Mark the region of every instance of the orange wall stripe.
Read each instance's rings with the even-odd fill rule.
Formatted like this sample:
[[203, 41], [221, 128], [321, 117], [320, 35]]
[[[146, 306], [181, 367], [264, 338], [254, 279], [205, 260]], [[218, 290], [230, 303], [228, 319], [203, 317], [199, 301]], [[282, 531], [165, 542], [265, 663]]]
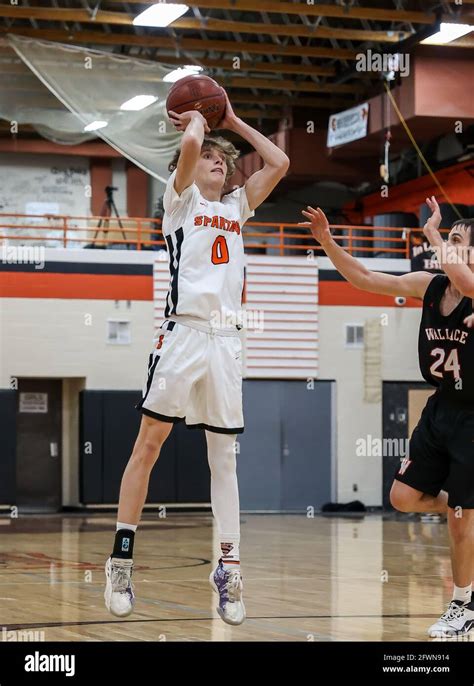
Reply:
[[25, 298], [85, 299], [128, 300], [138, 300], [153, 301], [153, 281], [152, 276], [138, 275], [110, 275], [16, 272], [0, 272], [0, 297]]
[[[131, 300], [153, 301], [153, 280], [151, 276], [137, 275], [110, 275], [15, 272], [0, 272], [0, 297], [33, 298]], [[351, 306], [394, 307], [394, 298], [365, 292], [357, 289], [347, 282], [335, 281], [321, 281], [319, 285], [319, 305], [324, 306]], [[414, 298], [408, 298], [404, 307], [421, 307], [421, 301]]]

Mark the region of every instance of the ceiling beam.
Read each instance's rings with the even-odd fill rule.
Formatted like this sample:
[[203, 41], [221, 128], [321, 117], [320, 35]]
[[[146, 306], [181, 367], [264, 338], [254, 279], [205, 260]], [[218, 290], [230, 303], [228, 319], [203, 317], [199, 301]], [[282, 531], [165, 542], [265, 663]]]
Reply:
[[222, 85], [226, 87], [245, 88], [257, 88], [277, 90], [286, 90], [300, 92], [343, 93], [360, 94], [367, 92], [366, 86], [347, 84], [335, 85], [330, 83], [320, 84], [309, 81], [300, 81], [280, 79], [262, 79], [239, 77], [225, 77], [220, 80]]
[[36, 153], [50, 153], [66, 155], [78, 155], [90, 157], [106, 157], [121, 158], [122, 154], [104, 142], [87, 142], [77, 145], [64, 145], [58, 144], [42, 139], [27, 139], [8, 137], [0, 138], [0, 152], [12, 152], [17, 153], [21, 152]]
[[95, 15], [87, 10], [78, 8], [72, 9], [48, 7], [23, 7], [16, 5], [10, 5], [0, 4], [0, 16], [17, 19], [37, 19], [45, 21], [72, 22], [76, 22], [100, 24], [133, 25], [133, 17], [129, 16], [126, 12], [112, 12], [99, 10]]
[[[223, 69], [232, 73], [253, 72], [288, 74], [335, 76], [337, 74], [335, 67], [314, 65], [295, 65], [283, 62], [277, 63], [241, 61], [238, 69], [234, 69], [234, 60], [221, 60], [199, 57], [195, 57], [196, 61], [204, 67], [212, 69]], [[140, 58], [140, 60], [150, 62], [171, 65], [183, 65], [183, 59], [175, 56], [158, 54], [153, 59], [149, 58]], [[25, 73], [25, 65], [20, 59], [18, 62], [1, 64], [2, 73]], [[145, 80], [154, 81], [160, 81], [159, 75], [150, 76]], [[0, 47], [0, 55], [4, 51]], [[375, 74], [374, 79], [378, 76]]]
[[[237, 92], [233, 90], [236, 84], [227, 86], [232, 96], [232, 102], [254, 104], [270, 104], [292, 107], [304, 107], [308, 106], [323, 107], [329, 102], [330, 107], [347, 104], [347, 99], [340, 97], [322, 98], [306, 98], [299, 100], [293, 97], [261, 94], [256, 95], [246, 92]], [[3, 89], [35, 93], [41, 92], [45, 89], [33, 73], [24, 71], [28, 69], [22, 64], [4, 65], [0, 64], [1, 71], [0, 84]], [[143, 82], [156, 83], [159, 79], [148, 76], [143, 79]], [[119, 79], [118, 75], [110, 75], [110, 80]], [[237, 79], [239, 89], [241, 79]], [[245, 85], [243, 89], [249, 88]], [[276, 84], [281, 83], [276, 80]]]
[[[410, 52], [413, 48], [421, 43], [425, 39], [432, 35], [433, 31], [439, 31], [440, 25], [439, 19], [432, 25], [421, 26], [407, 38], [404, 39], [394, 46], [383, 46], [380, 51], [383, 55], [393, 51], [398, 54], [405, 54]], [[341, 84], [353, 79], [357, 73], [357, 69], [352, 66], [336, 78], [335, 83], [337, 84]]]
[[[285, 118], [282, 109], [244, 109], [236, 107], [235, 110], [236, 115], [244, 119], [250, 119], [254, 120], [259, 119], [268, 119], [277, 120]], [[36, 97], [32, 97], [31, 107], [39, 107], [50, 110], [55, 109], [47, 97], [46, 98], [38, 91], [38, 95], [30, 94]], [[97, 105], [99, 111], [105, 114], [116, 114], [117, 110], [115, 109], [109, 109], [104, 105], [99, 102]], [[18, 92], [18, 90], [14, 88], [4, 90], [5, 93], [11, 93]], [[23, 129], [25, 125], [21, 124], [19, 127]]]
[[[259, 88], [267, 90], [285, 90], [299, 92], [306, 92], [348, 94], [361, 94], [367, 92], [367, 88], [363, 85], [325, 83], [321, 84], [310, 81], [297, 81], [289, 79], [278, 79], [243, 77], [231, 77], [225, 75], [219, 78], [219, 83], [227, 89], [234, 88]], [[4, 73], [16, 74], [23, 78], [23, 73], [18, 73], [17, 68], [4, 69]], [[155, 82], [156, 81], [161, 81], [150, 76], [144, 78], [143, 81]], [[258, 96], [254, 102], [262, 102]]]
[[[264, 105], [278, 105], [282, 107], [293, 108], [306, 108], [313, 107], [319, 109], [335, 110], [338, 108], [348, 106], [348, 100], [340, 97], [322, 98], [305, 97], [299, 98], [263, 94], [255, 96], [249, 93], [242, 93], [231, 91], [230, 95], [232, 103], [251, 105], [259, 104]], [[21, 94], [23, 104], [29, 98], [37, 104], [38, 98], [41, 97], [41, 104], [46, 107], [55, 105], [56, 101], [55, 97], [51, 94], [47, 93], [40, 86], [35, 76], [31, 74], [31, 83], [23, 77], [20, 83], [18, 79], [9, 81], [2, 80], [2, 86], [4, 90], [12, 93], [12, 97], [17, 98], [14, 94]], [[262, 116], [267, 116], [262, 110]], [[244, 115], [246, 110], [241, 110]]]
[[[329, 38], [366, 41], [395, 43], [410, 36], [409, 32], [401, 31], [371, 31], [340, 28], [332, 28], [320, 26], [314, 27], [301, 24], [283, 25], [263, 24], [259, 22], [241, 22], [207, 18], [203, 20], [195, 18], [181, 18], [170, 25], [175, 30], [197, 30], [204, 29], [208, 31], [295, 36], [325, 39]], [[66, 22], [73, 22], [114, 25], [133, 26], [133, 17], [125, 12], [114, 12], [99, 10], [94, 14], [86, 10], [42, 7], [23, 7], [0, 4], [0, 17], [20, 19]]]
[[244, 119], [284, 119], [284, 114], [281, 109], [272, 109], [266, 108], [265, 110], [261, 109], [251, 109], [247, 110], [239, 108], [235, 108], [235, 111], [238, 116]]
[[248, 93], [232, 92], [232, 102], [255, 104], [253, 103], [272, 104], [297, 108], [306, 107], [312, 107], [326, 109], [332, 109], [339, 106], [347, 107], [347, 99], [339, 97], [331, 98], [314, 98], [308, 97], [300, 98], [288, 97], [276, 95], [267, 95], [263, 93], [256, 96]]
[[[412, 11], [390, 9], [378, 9], [371, 7], [360, 7], [356, 6], [346, 7], [339, 5], [319, 4], [319, 2], [312, 4], [307, 3], [304, 7], [299, 3], [295, 3], [273, 0], [259, 0], [258, 4], [253, 0], [186, 0], [187, 6], [211, 9], [220, 9], [234, 11], [259, 11], [277, 14], [299, 15], [303, 14], [308, 17], [316, 17], [320, 16], [338, 18], [349, 20], [367, 19], [377, 21], [389, 21], [413, 23], [430, 23], [435, 20], [435, 14], [430, 12]], [[138, 4], [155, 4], [157, 0], [113, 0], [121, 4], [128, 1], [129, 5]]]
[[[256, 43], [247, 42], [237, 43], [224, 40], [206, 40], [205, 45], [201, 39], [196, 39], [161, 37], [151, 35], [141, 36], [130, 33], [112, 33], [108, 34], [102, 31], [84, 31], [44, 29], [35, 29], [24, 27], [18, 27], [13, 30], [0, 26], [0, 35], [12, 33], [28, 37], [71, 44], [115, 45], [135, 46], [145, 48], [155, 48], [178, 49], [186, 52], [210, 50], [234, 54], [241, 54], [245, 52], [253, 54], [273, 55], [337, 59], [356, 60], [358, 50], [342, 49], [335, 49], [326, 47], [300, 46], [293, 45], [281, 46], [271, 43]], [[187, 61], [183, 57], [183, 63]]]
[[[270, 62], [241, 60], [238, 69], [234, 68], [235, 60], [213, 59], [196, 56], [195, 59], [201, 66], [209, 68], [218, 68], [235, 73], [242, 72], [254, 72], [288, 74], [319, 75], [324, 76], [334, 76], [337, 72], [334, 66], [316, 65], [294, 64], [282, 62]], [[165, 64], [170, 64], [183, 65], [183, 57], [171, 56], [158, 54], [153, 61], [158, 61]]]
[[402, 31], [375, 31], [317, 26], [309, 26], [302, 24], [271, 24], [256, 22], [245, 22], [206, 18], [202, 21], [195, 18], [180, 18], [172, 24], [173, 29], [188, 30], [195, 30], [204, 29], [208, 31], [225, 32], [234, 32], [246, 34], [261, 34], [284, 36], [297, 36], [324, 39], [330, 38], [351, 40], [395, 43], [409, 36], [410, 32]]

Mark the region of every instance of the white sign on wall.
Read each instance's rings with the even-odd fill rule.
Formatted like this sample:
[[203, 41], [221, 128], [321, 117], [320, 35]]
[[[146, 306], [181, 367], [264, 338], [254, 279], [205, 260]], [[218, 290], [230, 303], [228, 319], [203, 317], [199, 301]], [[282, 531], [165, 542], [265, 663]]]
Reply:
[[365, 137], [367, 133], [369, 106], [367, 102], [358, 106], [330, 116], [329, 121], [328, 128], [327, 147], [333, 147], [347, 143]]
[[21, 392], [19, 399], [19, 413], [48, 413], [48, 393]]
[[[90, 171], [88, 158], [76, 156], [13, 154], [2, 154], [0, 160], [0, 212], [9, 215], [24, 214], [82, 216], [90, 216]], [[42, 237], [52, 238], [46, 245], [51, 248], [62, 244], [63, 232], [63, 221], [50, 218], [40, 220], [42, 230], [12, 228], [4, 229], [4, 233], [14, 236], [29, 235], [37, 235], [39, 244], [44, 244]], [[33, 216], [28, 219], [9, 216], [7, 223], [21, 226], [38, 224], [39, 220]]]

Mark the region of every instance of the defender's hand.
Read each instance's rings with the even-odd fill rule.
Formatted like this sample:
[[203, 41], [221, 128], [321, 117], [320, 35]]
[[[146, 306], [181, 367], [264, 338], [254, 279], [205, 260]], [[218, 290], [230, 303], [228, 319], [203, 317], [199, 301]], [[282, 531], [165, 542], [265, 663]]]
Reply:
[[300, 222], [297, 224], [304, 226], [309, 227], [314, 238], [322, 245], [332, 240], [332, 238], [327, 218], [324, 213], [319, 207], [316, 209], [308, 206], [306, 211], [302, 210], [302, 214], [310, 220], [306, 222]]
[[423, 231], [429, 242], [433, 248], [442, 244], [443, 240], [438, 229], [441, 223], [441, 213], [437, 202], [435, 196], [431, 196], [431, 198], [426, 198], [426, 202], [433, 215], [425, 223]]

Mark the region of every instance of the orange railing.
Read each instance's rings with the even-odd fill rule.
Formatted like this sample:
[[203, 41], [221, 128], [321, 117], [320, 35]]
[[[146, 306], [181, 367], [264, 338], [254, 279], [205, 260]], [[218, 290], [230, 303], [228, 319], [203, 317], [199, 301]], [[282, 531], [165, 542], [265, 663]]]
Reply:
[[[121, 218], [123, 230], [115, 216], [109, 218], [54, 215], [0, 214], [0, 243], [6, 242], [13, 245], [30, 244], [42, 245], [46, 247], [125, 248], [137, 250], [166, 248], [161, 231], [161, 220], [148, 218]], [[356, 256], [377, 256], [410, 257], [410, 228], [345, 225], [332, 225], [331, 230], [338, 243]], [[322, 250], [307, 230], [295, 223], [247, 222], [244, 233], [245, 248], [249, 252], [276, 255], [297, 255], [312, 250], [318, 254]]]

